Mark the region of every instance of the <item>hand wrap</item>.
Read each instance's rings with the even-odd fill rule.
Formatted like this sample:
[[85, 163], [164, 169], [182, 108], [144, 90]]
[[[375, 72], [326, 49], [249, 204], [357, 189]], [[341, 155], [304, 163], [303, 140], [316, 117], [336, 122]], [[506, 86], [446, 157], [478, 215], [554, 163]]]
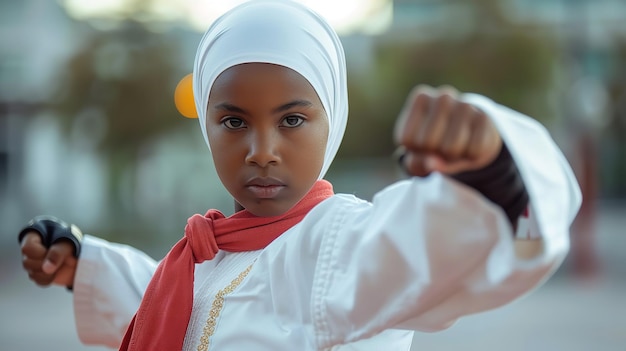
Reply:
[[52, 216], [42, 215], [34, 218], [29, 221], [26, 227], [22, 229], [18, 235], [18, 242], [20, 243], [28, 232], [34, 231], [40, 234], [43, 245], [47, 248], [60, 241], [66, 240], [71, 242], [74, 246], [74, 256], [77, 257], [80, 255], [81, 247], [81, 243], [83, 239], [83, 234], [78, 227], [72, 224], [68, 224], [61, 220]]
[[493, 162], [482, 169], [478, 170], [459, 173], [451, 176], [454, 179], [466, 185], [475, 189], [484, 195], [488, 199], [502, 208], [506, 214], [511, 223], [515, 228], [519, 218], [525, 210], [529, 202], [529, 196], [519, 171], [507, 147], [503, 143], [500, 153]]

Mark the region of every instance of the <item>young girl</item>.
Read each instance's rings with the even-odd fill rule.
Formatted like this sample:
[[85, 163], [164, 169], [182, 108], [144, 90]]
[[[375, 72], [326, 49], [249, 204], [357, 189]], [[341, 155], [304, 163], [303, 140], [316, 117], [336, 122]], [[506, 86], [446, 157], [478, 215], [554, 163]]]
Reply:
[[215, 210], [190, 218], [183, 237], [159, 264], [135, 249], [81, 234], [78, 229], [53, 218], [36, 218], [20, 233], [25, 269], [40, 286], [53, 283], [73, 288], [78, 333], [82, 342], [138, 350], [409, 350], [414, 331], [437, 331], [448, 327], [462, 316], [502, 306], [538, 286], [558, 267], [568, 249], [568, 229], [581, 200], [570, 168], [544, 128], [531, 119], [478, 95], [458, 94], [452, 89], [415, 88], [397, 122], [394, 138], [403, 151], [400, 163], [412, 177], [386, 187], [370, 203], [350, 195], [333, 194], [331, 185], [323, 179], [339, 147], [347, 121], [347, 89], [343, 50], [336, 34], [324, 20], [300, 4], [282, 0], [258, 0], [241, 5], [223, 15], [208, 30], [198, 47], [193, 74], [194, 94], [200, 125], [221, 181], [237, 202], [239, 211], [227, 218]]

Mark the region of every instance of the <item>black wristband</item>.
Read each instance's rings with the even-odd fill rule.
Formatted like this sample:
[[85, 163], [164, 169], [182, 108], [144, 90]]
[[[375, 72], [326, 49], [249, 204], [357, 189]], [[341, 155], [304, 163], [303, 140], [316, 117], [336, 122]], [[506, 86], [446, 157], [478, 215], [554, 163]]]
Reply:
[[505, 212], [510, 222], [515, 226], [519, 217], [527, 207], [529, 200], [529, 196], [518, 169], [507, 147], [503, 144], [500, 152], [494, 161], [490, 164], [479, 170], [464, 172], [450, 176], [454, 179], [466, 185], [475, 189], [481, 193], [492, 202], [500, 206]]
[[62, 240], [69, 240], [74, 246], [74, 256], [79, 257], [81, 249], [81, 243], [83, 238], [83, 234], [78, 227], [72, 224], [68, 224], [57, 218], [52, 216], [42, 215], [34, 218], [28, 222], [27, 226], [22, 229], [18, 235], [18, 241], [20, 244], [25, 234], [31, 231], [35, 231], [41, 235], [43, 245], [47, 248], [56, 243]]

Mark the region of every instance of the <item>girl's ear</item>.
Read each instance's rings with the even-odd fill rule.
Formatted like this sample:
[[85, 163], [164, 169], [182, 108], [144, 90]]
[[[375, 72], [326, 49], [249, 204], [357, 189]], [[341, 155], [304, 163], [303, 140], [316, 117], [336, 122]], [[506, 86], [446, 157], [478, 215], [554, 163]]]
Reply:
[[235, 200], [234, 201], [235, 212], [237, 212], [241, 211], [245, 209], [242, 205]]

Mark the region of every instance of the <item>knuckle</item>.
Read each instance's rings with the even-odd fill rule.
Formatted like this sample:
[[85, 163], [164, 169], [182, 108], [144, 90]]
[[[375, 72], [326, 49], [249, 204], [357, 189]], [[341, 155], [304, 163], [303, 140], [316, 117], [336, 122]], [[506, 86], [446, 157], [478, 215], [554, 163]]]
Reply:
[[459, 92], [457, 89], [450, 85], [446, 84], [442, 85], [441, 84], [438, 88], [439, 91], [445, 94], [447, 94], [455, 97], [458, 96]]
[[461, 102], [457, 105], [458, 115], [463, 116], [472, 116], [476, 115], [478, 111], [477, 110], [474, 106], [466, 102]]
[[413, 99], [412, 112], [415, 113], [421, 113], [424, 107], [428, 105], [430, 102], [432, 98], [433, 97], [426, 92], [424, 91], [419, 91], [414, 95]]
[[433, 90], [432, 86], [425, 84], [419, 84], [415, 86], [414, 86], [410, 93], [411, 96], [415, 97], [422, 94], [428, 94], [432, 92]]
[[477, 111], [472, 105], [464, 102], [457, 102], [454, 107], [450, 118], [456, 123], [467, 122], [471, 123], [472, 120]]
[[490, 120], [488, 116], [481, 110], [475, 108], [476, 112], [472, 115], [473, 123], [474, 124], [478, 126], [485, 126], [489, 124]]
[[42, 240], [41, 234], [36, 231], [32, 231], [27, 232], [24, 237], [23, 240], [24, 243], [33, 244], [37, 244], [37, 243], [41, 244]]
[[442, 99], [444, 99], [451, 102], [456, 101], [456, 97], [452, 91], [445, 89], [441, 90], [439, 90], [439, 97]]
[[[446, 93], [444, 93], [437, 98], [436, 106], [438, 111], [440, 114], [447, 113], [452, 110], [453, 107], [455, 103], [455, 98], [450, 95]], [[440, 117], [446, 117], [444, 116], [437, 116]]]
[[42, 244], [40, 239], [39, 234], [35, 234], [32, 232], [27, 234], [22, 241], [20, 248], [22, 254], [29, 256], [35, 256], [42, 251], [46, 250], [45, 249]]
[[489, 118], [483, 113], [478, 113], [475, 117], [475, 123], [476, 123], [481, 126], [485, 126], [489, 124], [490, 122]]

